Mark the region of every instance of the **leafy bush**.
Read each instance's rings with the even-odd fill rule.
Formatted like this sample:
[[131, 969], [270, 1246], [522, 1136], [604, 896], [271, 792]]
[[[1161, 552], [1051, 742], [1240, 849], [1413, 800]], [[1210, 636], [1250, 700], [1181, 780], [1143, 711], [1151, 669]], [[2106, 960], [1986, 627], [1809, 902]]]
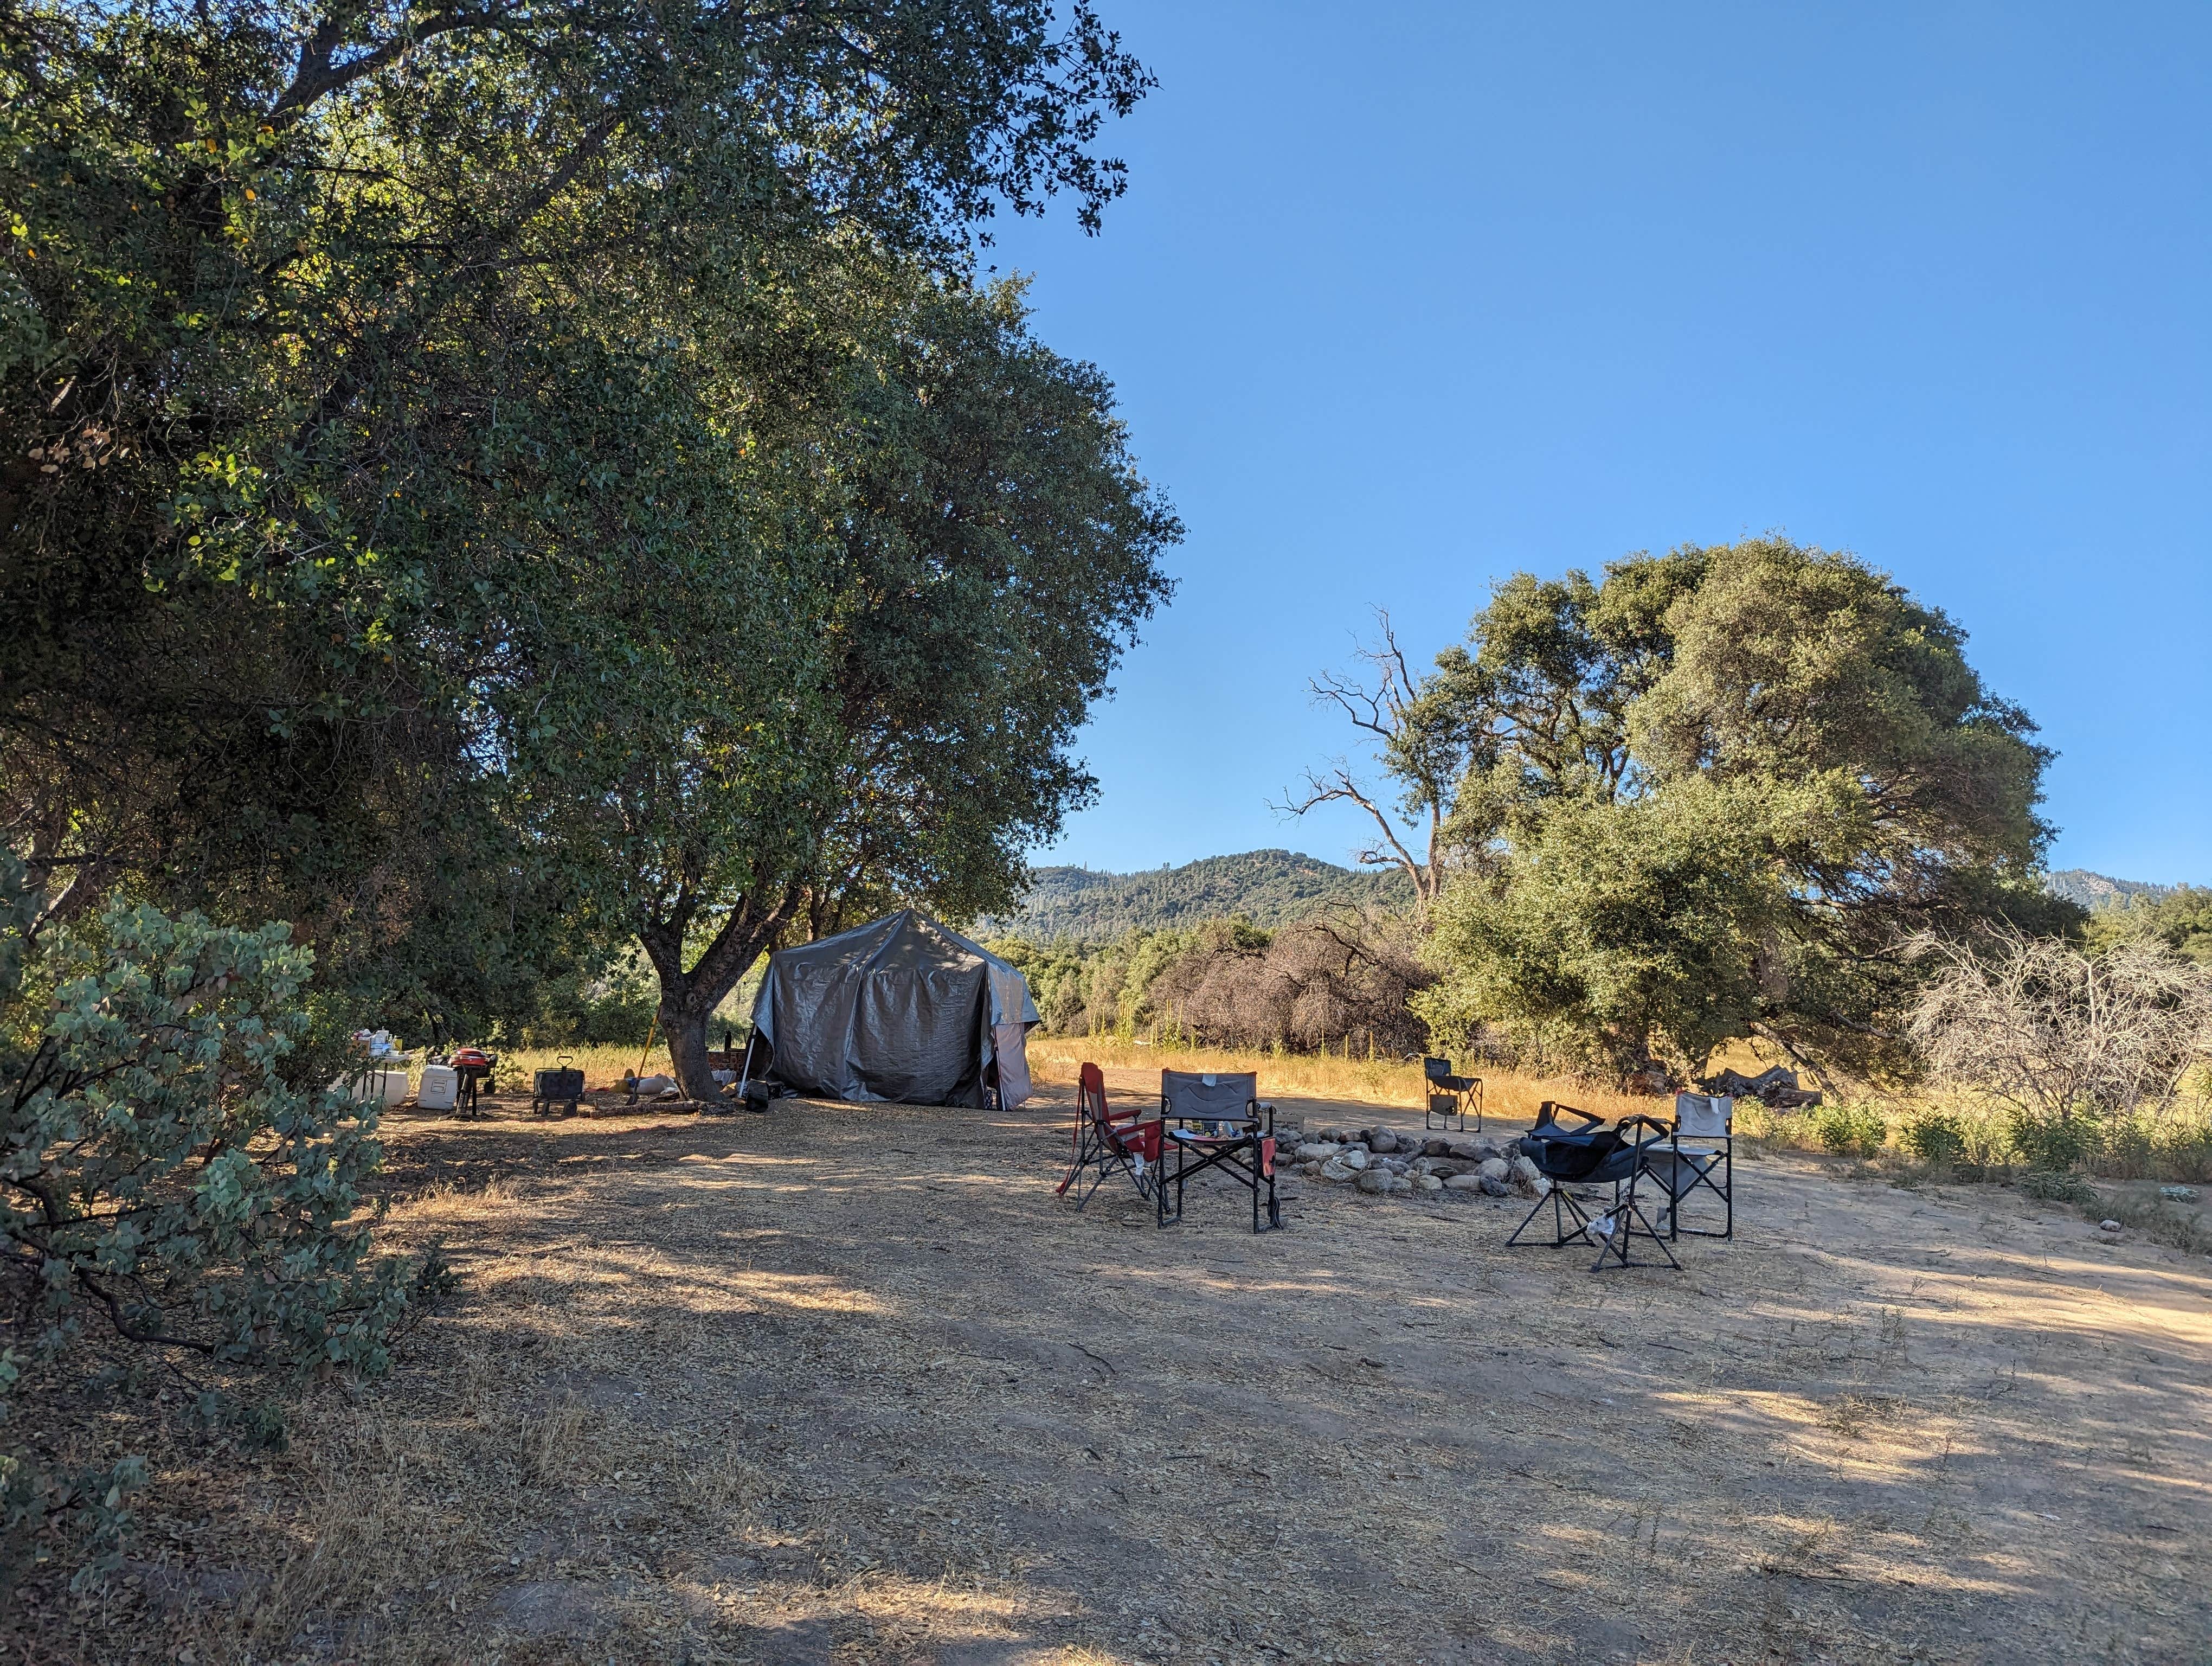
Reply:
[[2012, 1149], [2029, 1168], [2055, 1173], [2069, 1172], [2086, 1165], [2099, 1155], [2104, 1145], [2101, 1128], [2084, 1117], [2061, 1116], [2046, 1119], [2017, 1109], [2007, 1119]]
[[1900, 1143], [1911, 1156], [1923, 1163], [1942, 1167], [1953, 1167], [1966, 1158], [1969, 1150], [1968, 1130], [1959, 1117], [1939, 1112], [1923, 1112], [1907, 1119], [1899, 1132]]
[[2097, 1173], [2123, 1179], [2153, 1179], [2193, 1183], [2212, 1183], [2212, 1118], [2201, 1105], [2190, 1111], [2177, 1111], [2163, 1116], [2139, 1116], [2118, 1121], [2107, 1129], [2094, 1163]]
[[567, 1043], [585, 1045], [644, 1044], [652, 1031], [659, 999], [657, 989], [636, 964], [622, 964], [597, 977], [576, 971], [545, 981], [539, 993], [538, 1015], [520, 1027], [520, 1039], [524, 1046], [544, 1048]]
[[2028, 1195], [2046, 1201], [2065, 1202], [2093, 1210], [2101, 1209], [2102, 1197], [2096, 1189], [2069, 1171], [2031, 1168], [2020, 1177], [2020, 1189]]
[[1887, 1122], [1880, 1113], [1867, 1108], [1834, 1103], [1815, 1110], [1811, 1119], [1814, 1134], [1826, 1149], [1838, 1155], [1870, 1157], [1881, 1149], [1887, 1136]]
[[[0, 1415], [28, 1393], [66, 1391], [88, 1366], [88, 1335], [216, 1365], [381, 1371], [392, 1329], [408, 1304], [411, 1270], [396, 1259], [370, 1260], [362, 1184], [380, 1162], [373, 1109], [295, 1083], [308, 1021], [300, 1004], [313, 959], [281, 924], [245, 932], [117, 903], [88, 928], [40, 927], [37, 896], [15, 859], [0, 852], [0, 1231], [9, 1252], [0, 1267]], [[125, 1524], [125, 1498], [143, 1478], [143, 1463], [130, 1456], [98, 1472], [51, 1475], [21, 1449], [1, 1453], [0, 1578], [14, 1570], [43, 1525], [106, 1551]]]

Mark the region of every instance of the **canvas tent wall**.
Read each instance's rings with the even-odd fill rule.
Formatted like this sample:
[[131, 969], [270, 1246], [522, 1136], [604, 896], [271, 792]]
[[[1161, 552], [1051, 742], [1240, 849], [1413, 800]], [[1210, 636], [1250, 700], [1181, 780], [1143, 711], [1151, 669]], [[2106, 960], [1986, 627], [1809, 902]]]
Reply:
[[994, 1084], [1008, 1109], [1030, 1097], [1024, 1036], [1041, 1019], [1022, 975], [1013, 966], [925, 915], [909, 909], [772, 956], [752, 1012], [756, 1037], [769, 1046], [767, 1072], [799, 1092], [848, 1101], [981, 1106]]

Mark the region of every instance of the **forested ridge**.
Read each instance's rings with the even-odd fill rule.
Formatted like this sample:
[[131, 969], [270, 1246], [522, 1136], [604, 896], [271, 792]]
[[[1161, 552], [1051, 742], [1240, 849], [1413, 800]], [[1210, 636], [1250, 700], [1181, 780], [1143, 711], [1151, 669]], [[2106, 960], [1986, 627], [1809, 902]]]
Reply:
[[1064, 937], [1085, 944], [1103, 943], [1128, 929], [1177, 929], [1214, 920], [1243, 919], [1264, 928], [1282, 926], [1342, 904], [1399, 908], [1411, 902], [1410, 887], [1395, 873], [1361, 873], [1290, 850], [1267, 849], [1202, 859], [1176, 867], [1121, 874], [1063, 865], [1032, 869], [1030, 887], [1018, 912], [982, 922], [991, 933], [1047, 941]]

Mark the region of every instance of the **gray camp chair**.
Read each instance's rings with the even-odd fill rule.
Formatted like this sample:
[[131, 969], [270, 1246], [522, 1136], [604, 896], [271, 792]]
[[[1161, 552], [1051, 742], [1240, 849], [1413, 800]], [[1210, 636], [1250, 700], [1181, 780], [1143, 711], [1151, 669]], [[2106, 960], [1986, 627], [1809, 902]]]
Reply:
[[1427, 1091], [1425, 1129], [1466, 1132], [1468, 1114], [1474, 1114], [1475, 1131], [1480, 1132], [1483, 1125], [1483, 1079], [1453, 1074], [1450, 1060], [1430, 1055], [1422, 1060]]
[[[1209, 1169], [1218, 1169], [1249, 1189], [1252, 1195], [1252, 1229], [1255, 1232], [1281, 1226], [1280, 1209], [1275, 1189], [1275, 1147], [1273, 1105], [1256, 1101], [1256, 1073], [1195, 1073], [1162, 1070], [1161, 1121], [1165, 1134], [1156, 1194], [1159, 1225], [1181, 1219], [1186, 1181]], [[1268, 1228], [1261, 1225], [1261, 1199], [1264, 1191]], [[1173, 1210], [1167, 1204], [1170, 1186], [1174, 1193]]]
[[[1664, 1190], [1668, 1200], [1660, 1221], [1672, 1240], [1684, 1234], [1733, 1239], [1732, 1123], [1734, 1100], [1727, 1096], [1685, 1093], [1676, 1095], [1675, 1114], [1668, 1137], [1644, 1156], [1644, 1168]], [[1696, 1204], [1700, 1189], [1718, 1201], [1723, 1219], [1719, 1228], [1684, 1225], [1682, 1219], [1686, 1207]]]

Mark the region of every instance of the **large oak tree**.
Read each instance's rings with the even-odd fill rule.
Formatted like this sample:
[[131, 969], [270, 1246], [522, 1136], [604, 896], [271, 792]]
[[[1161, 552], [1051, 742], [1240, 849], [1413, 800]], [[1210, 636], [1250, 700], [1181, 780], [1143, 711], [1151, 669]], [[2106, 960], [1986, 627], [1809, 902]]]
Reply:
[[[1140, 97], [1147, 78], [1091, 13], [1024, 0], [827, 0], [799, 6], [726, 3], [183, 4], [47, 3], [0, 8], [0, 818], [58, 919], [119, 885], [240, 918], [288, 917], [332, 975], [466, 1023], [502, 1006], [579, 910], [530, 772], [557, 758], [567, 793], [590, 751], [684, 673], [675, 662], [622, 669], [621, 651], [676, 640], [779, 676], [792, 623], [826, 594], [847, 493], [824, 446], [851, 408], [852, 319], [813, 326], [827, 249], [931, 269], [958, 288], [966, 237], [999, 207], [1029, 212], [1064, 190], [1092, 223], [1121, 176], [1092, 146], [1101, 119]], [[591, 643], [592, 691], [547, 681]]]

